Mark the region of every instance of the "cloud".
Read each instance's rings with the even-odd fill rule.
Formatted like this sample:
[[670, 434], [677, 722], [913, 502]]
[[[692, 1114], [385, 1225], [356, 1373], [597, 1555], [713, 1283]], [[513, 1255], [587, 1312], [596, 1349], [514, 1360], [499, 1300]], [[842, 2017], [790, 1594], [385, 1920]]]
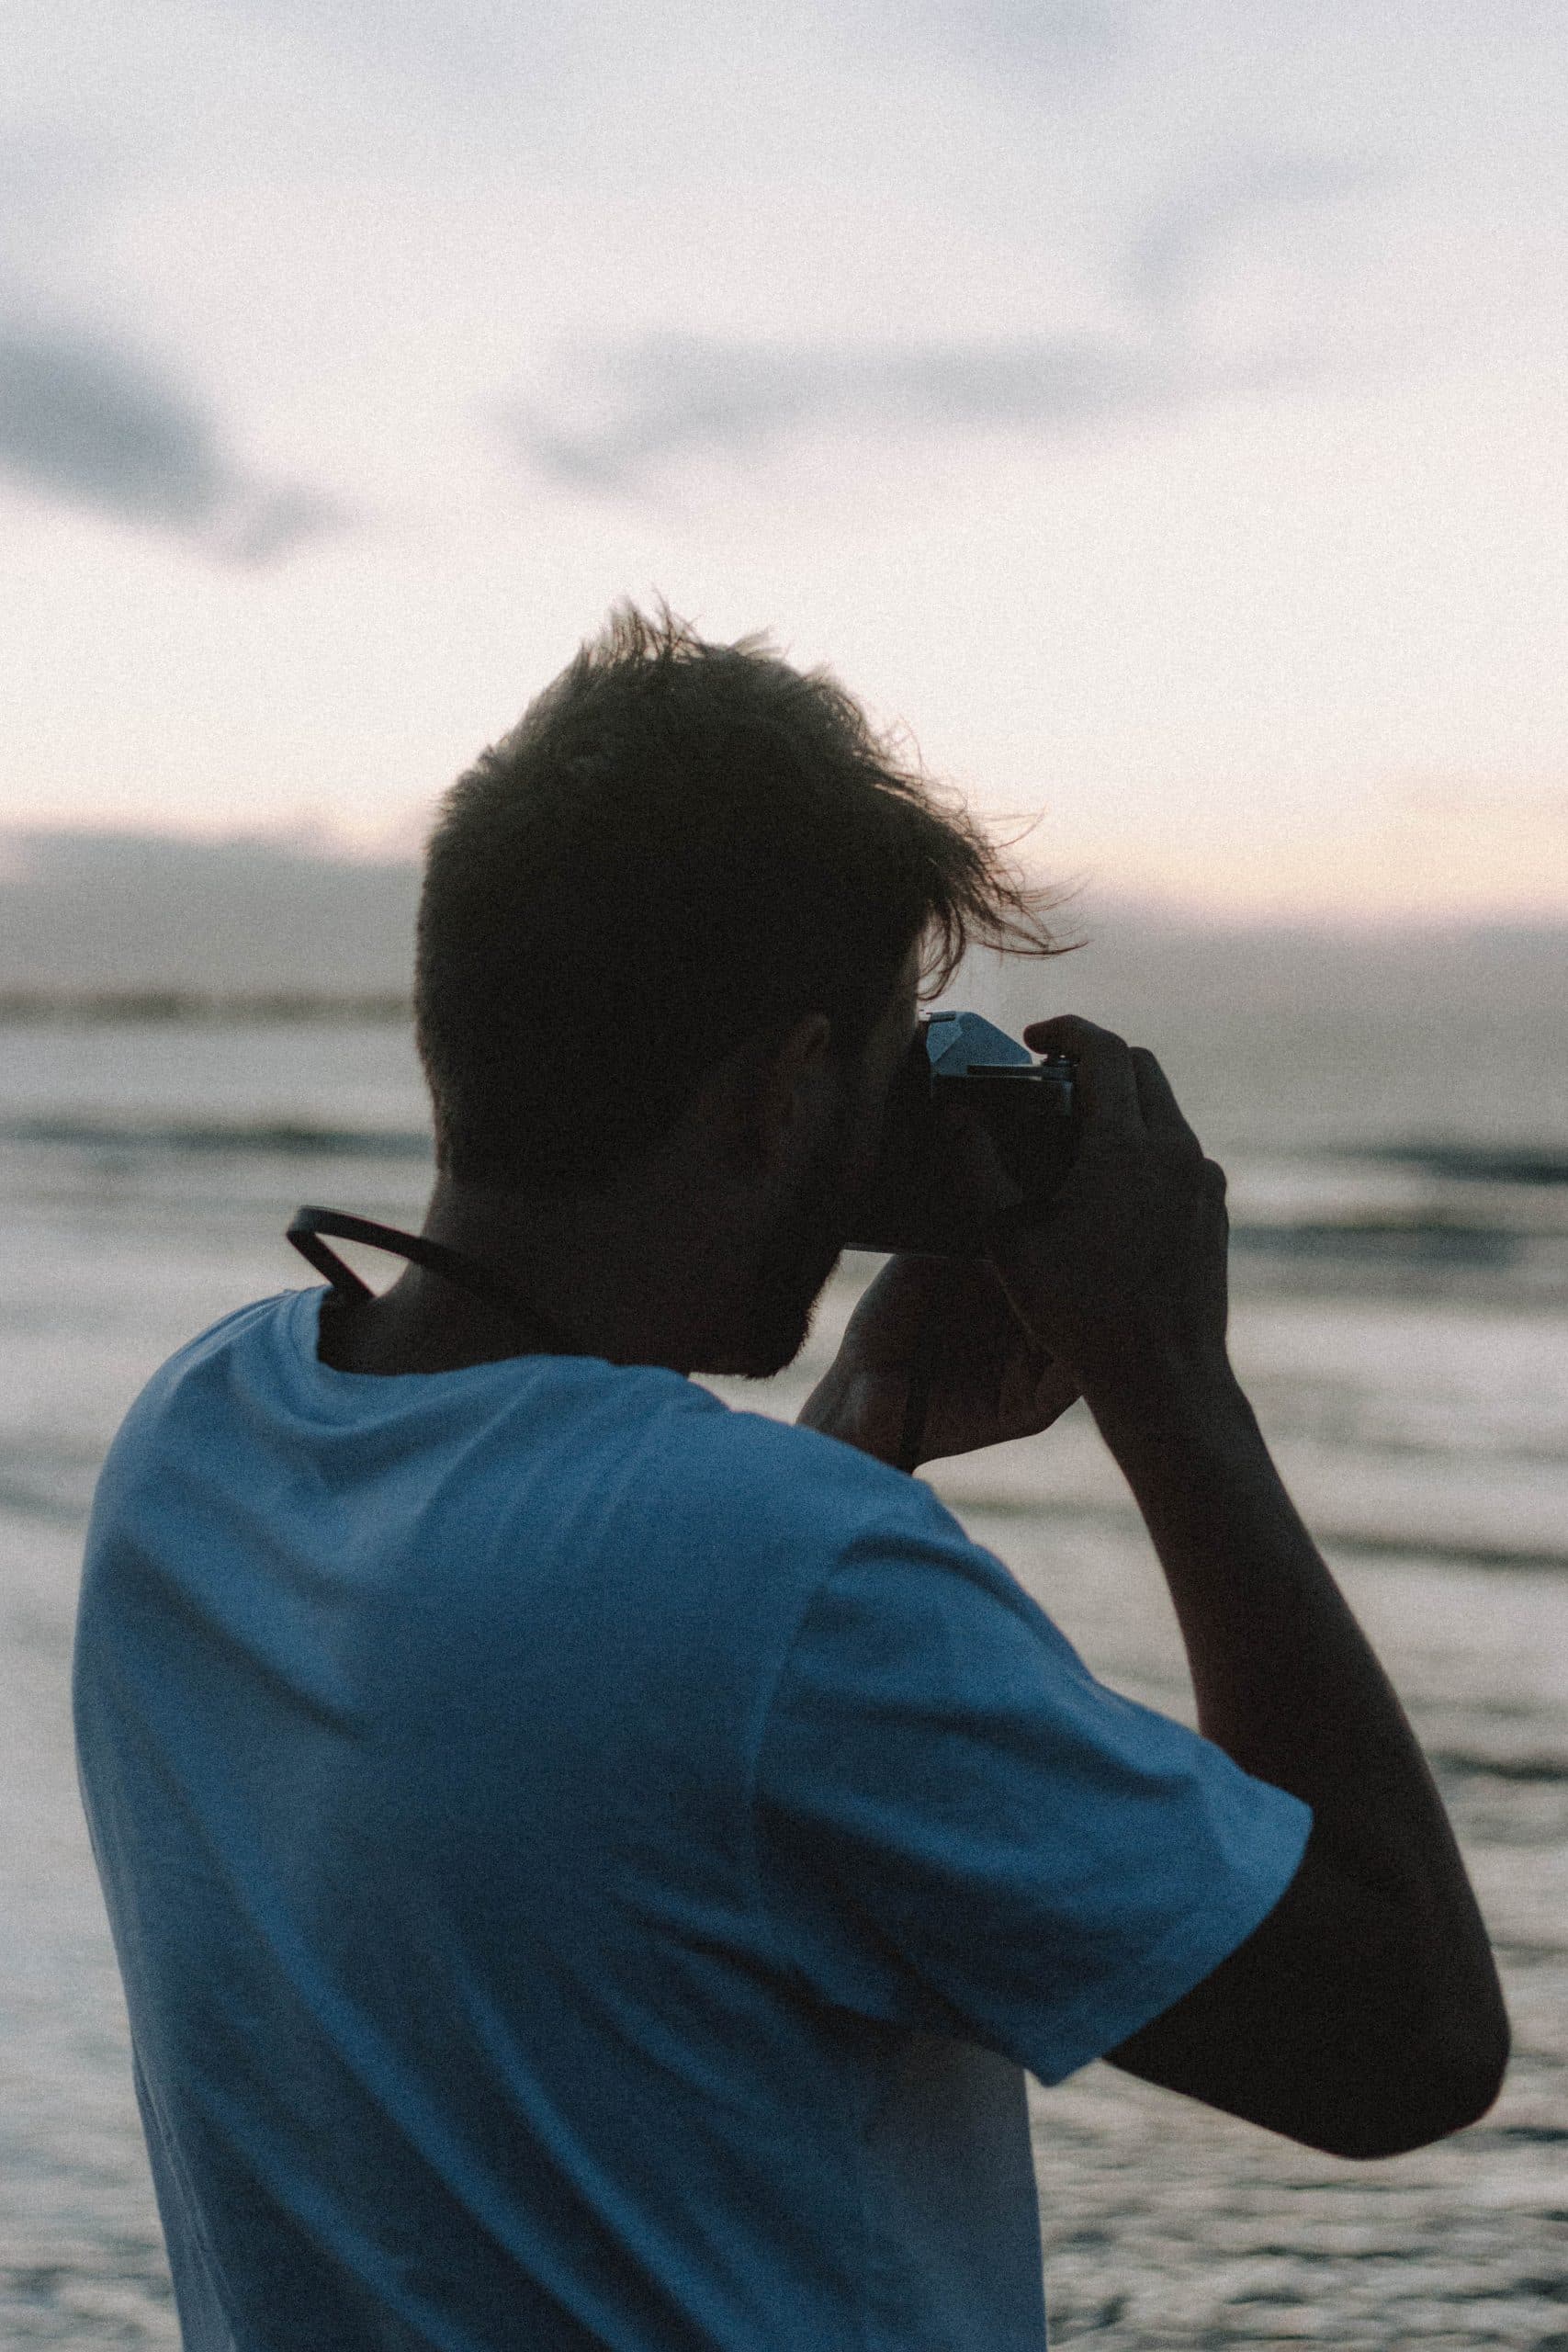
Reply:
[[1107, 62], [1123, 52], [1133, 29], [1129, 17], [1138, 12], [1101, 0], [919, 0], [914, 21], [923, 19], [967, 59], [1008, 70], [1043, 67], [1049, 73]]
[[25, 282], [41, 261], [57, 265], [88, 226], [99, 220], [120, 179], [120, 168], [106, 140], [67, 134], [57, 127], [45, 129], [6, 111], [0, 119], [0, 252], [7, 283]]
[[[1125, 323], [1101, 332], [903, 342], [750, 340], [714, 334], [649, 332], [578, 356], [555, 398], [513, 404], [503, 422], [513, 447], [533, 469], [563, 484], [604, 493], [636, 494], [670, 462], [754, 459], [818, 433], [863, 437], [1009, 432], [1040, 441], [1179, 411], [1213, 395], [1281, 386], [1345, 363], [1344, 321], [1325, 318], [1318, 281], [1343, 248], [1347, 223], [1332, 209], [1383, 183], [1385, 171], [1367, 155], [1281, 149], [1238, 154], [1155, 206], [1103, 269], [1102, 295]], [[1128, 28], [1107, 11], [1066, 7], [1030, 26], [1030, 38], [1091, 44]], [[1216, 317], [1205, 275], [1217, 258], [1243, 264], [1247, 301]], [[1012, 24], [1011, 0], [1000, 0], [985, 16], [993, 33]], [[1280, 271], [1280, 222], [1291, 224]]]
[[1382, 181], [1384, 174], [1366, 156], [1282, 152], [1243, 156], [1193, 185], [1155, 210], [1131, 245], [1129, 262], [1135, 292], [1151, 307], [1165, 310], [1185, 299], [1200, 268], [1216, 250], [1229, 247], [1258, 225], [1285, 213], [1309, 210], [1366, 190]]
[[344, 517], [323, 494], [253, 480], [228, 457], [210, 416], [166, 376], [104, 338], [77, 331], [0, 322], [0, 467], [28, 488], [68, 504], [187, 537], [220, 558], [243, 563], [267, 563]]
[[935, 342], [912, 346], [767, 344], [705, 336], [658, 334], [602, 354], [589, 387], [578, 387], [571, 413], [596, 407], [596, 422], [563, 426], [515, 410], [505, 421], [513, 444], [530, 464], [562, 483], [604, 491], [635, 491], [651, 467], [682, 457], [739, 458], [824, 428], [863, 434], [1005, 431], [1053, 435], [1184, 404], [1216, 386], [1144, 345], [1109, 340], [1039, 337], [990, 343]]

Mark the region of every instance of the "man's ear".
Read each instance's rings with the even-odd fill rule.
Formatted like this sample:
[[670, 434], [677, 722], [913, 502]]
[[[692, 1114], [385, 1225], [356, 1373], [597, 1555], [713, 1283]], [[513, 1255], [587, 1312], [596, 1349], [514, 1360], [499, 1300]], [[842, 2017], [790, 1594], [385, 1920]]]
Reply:
[[831, 1083], [831, 1026], [826, 1015], [810, 1013], [783, 1030], [772, 1029], [750, 1040], [714, 1072], [707, 1091], [735, 1170], [752, 1176], [768, 1173], [792, 1156], [802, 1141], [814, 1142]]

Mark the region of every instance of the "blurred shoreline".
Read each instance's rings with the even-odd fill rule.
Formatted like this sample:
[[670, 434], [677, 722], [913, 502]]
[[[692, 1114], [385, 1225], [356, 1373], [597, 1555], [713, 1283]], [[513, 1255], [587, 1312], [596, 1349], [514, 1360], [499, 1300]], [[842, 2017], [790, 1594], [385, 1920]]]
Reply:
[[83, 1024], [104, 1023], [412, 1023], [412, 999], [399, 991], [351, 992], [288, 989], [226, 990], [170, 988], [43, 989], [0, 989], [0, 1023]]

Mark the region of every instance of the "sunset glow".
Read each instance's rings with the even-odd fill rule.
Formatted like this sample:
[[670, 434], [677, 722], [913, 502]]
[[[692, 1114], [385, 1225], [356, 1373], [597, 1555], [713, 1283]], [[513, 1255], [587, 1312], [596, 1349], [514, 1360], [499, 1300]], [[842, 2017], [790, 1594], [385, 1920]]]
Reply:
[[1141, 5], [782, 9], [741, 28], [713, 4], [518, 12], [498, 5], [183, 6], [109, 17], [66, 1], [16, 28], [0, 208], [0, 526], [5, 537], [4, 824], [312, 834], [378, 854], [412, 849], [434, 796], [624, 595], [662, 594], [714, 636], [767, 627], [798, 661], [824, 661], [992, 810], [1041, 816], [1032, 854], [1095, 888], [1227, 915], [1568, 915], [1568, 752], [1560, 675], [1568, 604], [1568, 436], [1563, 424], [1566, 19], [1516, 0], [1480, 9]]

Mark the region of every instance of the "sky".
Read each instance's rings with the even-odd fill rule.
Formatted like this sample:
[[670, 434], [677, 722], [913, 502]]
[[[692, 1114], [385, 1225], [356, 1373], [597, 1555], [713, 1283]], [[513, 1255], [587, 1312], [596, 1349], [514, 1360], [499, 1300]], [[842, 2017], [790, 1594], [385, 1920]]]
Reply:
[[8, 7], [0, 105], [0, 824], [273, 837], [392, 856], [415, 847], [441, 788], [557, 670], [617, 597], [662, 595], [715, 638], [763, 628], [801, 664], [826, 662], [942, 774], [1010, 824], [1035, 818], [1027, 854], [1095, 893], [1231, 917], [1568, 917], [1568, 13], [1554, 0], [784, 0], [748, 12], [708, 0], [133, 0], [118, 6]]

